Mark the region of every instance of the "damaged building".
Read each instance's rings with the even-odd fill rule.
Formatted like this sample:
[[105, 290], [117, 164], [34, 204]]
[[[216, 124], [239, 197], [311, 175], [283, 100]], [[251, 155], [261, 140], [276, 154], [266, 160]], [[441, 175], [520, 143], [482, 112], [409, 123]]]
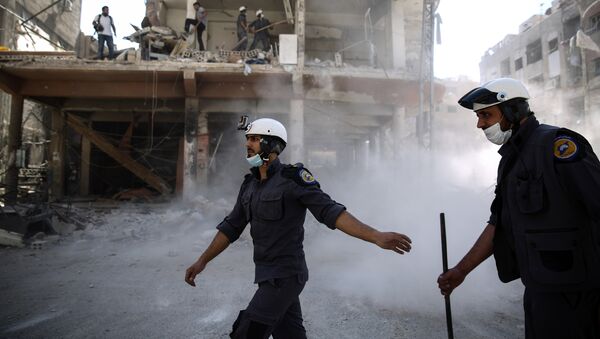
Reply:
[[536, 112], [546, 121], [552, 124], [570, 126], [577, 129], [598, 127], [598, 113], [600, 105], [600, 1], [554, 0], [550, 8], [543, 14], [535, 15], [520, 25], [518, 34], [511, 34], [487, 51], [481, 60], [480, 67], [482, 83], [498, 77], [510, 77], [518, 79], [528, 84]]
[[[426, 146], [432, 103], [443, 95], [443, 87], [432, 82], [433, 20], [438, 1], [347, 1], [343, 7], [329, 2], [307, 0], [247, 1], [249, 19], [259, 7], [271, 22], [277, 23], [270, 32], [271, 48], [267, 53], [231, 52], [237, 43], [235, 20], [238, 14], [239, 2], [209, 0], [202, 2], [209, 14], [205, 45], [208, 51], [192, 51], [189, 34], [182, 33], [184, 20], [193, 16], [192, 0], [146, 1], [149, 27], [135, 27], [128, 38], [139, 43], [139, 49], [119, 51], [116, 60], [95, 60], [89, 39], [72, 30], [71, 16], [80, 16], [81, 1], [38, 1], [39, 10], [26, 1], [1, 1], [5, 25], [19, 26], [42, 10], [30, 23], [38, 25], [54, 39], [64, 52], [27, 52], [7, 43], [6, 36], [0, 43], [15, 51], [0, 52], [0, 78], [7, 128], [2, 137], [5, 157], [4, 200], [9, 204], [27, 196], [22, 173], [35, 166], [42, 167], [39, 190], [51, 201], [89, 196], [125, 199], [132, 197], [147, 199], [157, 196], [205, 194], [212, 186], [226, 192], [235, 190], [246, 167], [243, 157], [243, 134], [235, 130], [241, 114], [251, 119], [269, 116], [282, 121], [288, 129], [289, 139], [283, 161], [293, 163], [302, 161], [312, 168], [336, 169], [361, 166], [363, 155], [378, 159], [394, 159], [401, 151]], [[32, 141], [43, 146], [38, 152], [26, 147], [20, 124], [28, 117], [27, 101], [39, 106], [38, 139]]]

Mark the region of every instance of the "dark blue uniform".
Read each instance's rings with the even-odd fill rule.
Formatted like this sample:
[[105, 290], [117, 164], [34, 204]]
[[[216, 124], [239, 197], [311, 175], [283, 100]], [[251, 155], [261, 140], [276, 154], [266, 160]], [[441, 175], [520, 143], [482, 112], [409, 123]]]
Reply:
[[520, 277], [526, 288], [524, 298], [526, 338], [600, 338], [600, 164], [590, 145], [581, 135], [569, 130], [541, 124], [531, 115], [508, 142], [500, 148], [501, 159], [498, 172], [498, 182], [489, 223], [496, 226], [494, 241], [494, 254], [500, 278], [504, 283]]
[[[245, 51], [247, 48], [247, 32], [245, 28], [247, 22], [246, 19], [246, 14], [244, 13], [240, 13], [238, 17], [236, 25], [237, 25], [237, 37], [238, 41], [239, 45], [233, 50], [238, 51]], [[241, 43], [239, 43], [242, 39], [246, 39]]]
[[254, 246], [255, 280], [259, 287], [247, 309], [241, 312], [235, 324], [231, 337], [236, 338], [254, 337], [250, 333], [260, 333], [259, 338], [267, 338], [271, 333], [274, 338], [305, 338], [305, 331], [302, 322], [302, 315], [298, 297], [308, 278], [308, 271], [303, 250], [304, 224], [307, 208], [317, 220], [331, 229], [335, 229], [335, 223], [340, 214], [345, 210], [344, 206], [334, 201], [320, 189], [319, 185], [309, 171], [300, 166], [284, 165], [277, 159], [269, 165], [266, 180], [261, 181], [258, 168], [252, 168], [252, 174], [247, 175], [242, 185], [235, 205], [232, 211], [217, 227], [232, 242], [238, 239], [248, 223], [252, 224], [250, 232]]
[[[262, 45], [263, 51], [268, 51], [270, 48], [268, 29], [266, 29], [261, 31], [254, 34], [254, 39], [250, 47], [250, 51], [256, 48], [259, 41]], [[263, 17], [264, 18], [257, 19], [252, 22], [249, 27], [253, 27], [255, 31], [268, 26], [271, 24], [269, 20]]]

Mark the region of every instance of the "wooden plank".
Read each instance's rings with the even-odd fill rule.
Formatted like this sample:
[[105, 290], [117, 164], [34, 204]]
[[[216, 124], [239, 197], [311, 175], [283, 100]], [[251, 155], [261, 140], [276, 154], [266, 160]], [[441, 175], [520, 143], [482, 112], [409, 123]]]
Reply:
[[121, 152], [115, 147], [105, 138], [88, 127], [78, 118], [71, 114], [68, 114], [66, 120], [67, 124], [76, 131], [86, 137], [101, 150], [114, 159], [138, 177], [163, 194], [167, 194], [171, 193], [171, 188], [165, 181], [156, 175], [150, 170], [137, 162], [132, 158]]

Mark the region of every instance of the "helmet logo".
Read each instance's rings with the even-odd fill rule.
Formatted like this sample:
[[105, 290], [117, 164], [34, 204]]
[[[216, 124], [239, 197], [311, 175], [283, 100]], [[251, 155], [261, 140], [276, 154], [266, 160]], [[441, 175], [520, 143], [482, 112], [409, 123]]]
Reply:
[[497, 95], [497, 99], [499, 102], [503, 102], [507, 100], [507, 95], [508, 97], [507, 93], [503, 92], [499, 92]]

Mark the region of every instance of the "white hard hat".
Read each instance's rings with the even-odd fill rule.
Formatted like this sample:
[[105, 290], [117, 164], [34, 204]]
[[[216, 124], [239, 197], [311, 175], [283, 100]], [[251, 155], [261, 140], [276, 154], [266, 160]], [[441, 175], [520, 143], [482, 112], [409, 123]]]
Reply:
[[524, 85], [519, 81], [511, 78], [500, 78], [488, 82], [470, 91], [461, 98], [458, 103], [463, 107], [477, 111], [488, 107], [497, 105], [510, 100], [519, 98], [527, 101], [530, 97], [528, 92]]
[[262, 9], [258, 9], [256, 12], [256, 16], [262, 15], [263, 14], [263, 10]]
[[246, 7], [245, 6], [241, 6], [240, 8], [239, 6], [239, 11], [241, 12], [246, 10]]
[[250, 124], [248, 126], [245, 133], [247, 135], [257, 135], [274, 136], [280, 138], [283, 142], [287, 144], [287, 133], [285, 127], [279, 121], [269, 118], [262, 118], [254, 121]]

